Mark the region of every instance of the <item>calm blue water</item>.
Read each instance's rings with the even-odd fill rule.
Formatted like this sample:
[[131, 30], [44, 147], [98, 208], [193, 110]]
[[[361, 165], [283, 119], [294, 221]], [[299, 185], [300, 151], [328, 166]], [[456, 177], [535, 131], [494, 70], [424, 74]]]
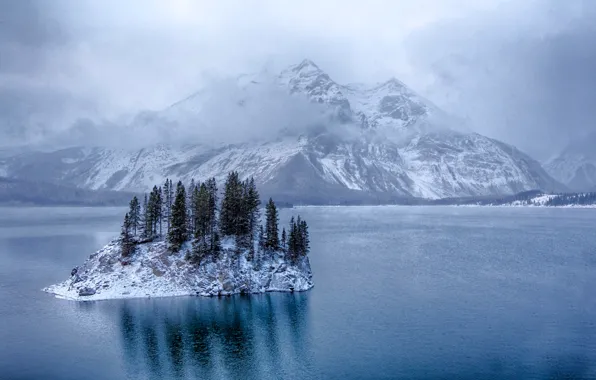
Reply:
[[309, 222], [312, 241], [311, 262], [315, 278], [315, 289], [301, 294], [273, 294], [216, 299], [194, 297], [77, 303], [56, 299], [38, 289], [67, 278], [72, 268], [118, 233], [123, 209], [0, 208], [0, 379], [192, 379], [196, 378], [301, 379], [455, 378], [462, 379], [493, 378], [569, 379], [596, 378], [596, 210], [571, 209], [415, 207], [348, 207], [344, 208], [306, 208], [282, 211], [282, 220], [288, 220], [291, 213], [299, 213]]

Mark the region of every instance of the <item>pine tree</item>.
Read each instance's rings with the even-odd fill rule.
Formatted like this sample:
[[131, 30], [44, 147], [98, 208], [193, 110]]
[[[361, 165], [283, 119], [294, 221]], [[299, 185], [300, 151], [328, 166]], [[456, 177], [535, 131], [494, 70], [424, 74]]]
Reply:
[[288, 246], [287, 251], [287, 255], [290, 260], [294, 260], [296, 258], [297, 254], [297, 236], [296, 225], [294, 217], [291, 217], [289, 228]]
[[160, 237], [163, 236], [162, 230], [163, 218], [163, 194], [162, 189], [160, 186], [157, 190], [156, 195], [157, 202], [156, 206], [157, 222], [159, 226], [159, 233]]
[[265, 236], [264, 229], [262, 225], [259, 225], [258, 236], [258, 248], [260, 252], [263, 252], [265, 249]]
[[296, 244], [297, 242], [296, 251], [296, 258], [300, 257], [305, 255], [306, 247], [304, 228], [305, 223], [298, 214], [296, 221], [295, 229], [296, 233]]
[[217, 212], [218, 206], [217, 184], [215, 178], [211, 178], [206, 181], [206, 185], [209, 196], [209, 205], [208, 209], [209, 221], [209, 234], [211, 238], [211, 243], [210, 247], [212, 252], [219, 252], [221, 247], [220, 246], [219, 235], [217, 229]]
[[180, 180], [177, 185], [175, 198], [172, 207], [172, 212], [170, 230], [168, 236], [171, 251], [177, 252], [185, 241], [187, 237], [186, 193], [185, 188]]
[[247, 237], [250, 252], [249, 257], [251, 261], [254, 257], [255, 252], [254, 249], [254, 243], [257, 232], [256, 230], [259, 223], [259, 207], [261, 203], [258, 191], [253, 177], [245, 181], [245, 197], [244, 202], [246, 210], [246, 214], [245, 216], [248, 220], [248, 230]]
[[167, 227], [167, 231], [169, 232], [171, 223], [172, 210], [173, 198], [173, 188], [172, 181], [167, 178], [163, 186], [163, 207], [164, 211], [163, 215], [166, 220]]
[[242, 188], [242, 183], [239, 179], [238, 173], [233, 171], [229, 173], [225, 184], [224, 193], [221, 206], [220, 215], [220, 231], [223, 236], [238, 236], [241, 228], [242, 202], [243, 189]]
[[194, 189], [188, 191], [189, 193], [190, 204], [189, 207], [193, 215], [193, 221], [191, 226], [189, 226], [189, 234], [196, 238], [197, 238], [199, 228], [199, 223], [196, 219], [200, 214], [200, 207], [201, 207], [200, 203], [199, 188], [195, 187]]
[[192, 256], [192, 261], [198, 265], [200, 265], [203, 261], [210, 253], [209, 245], [206, 240], [202, 239], [197, 239], [193, 241]]
[[148, 228], [148, 224], [150, 227], [150, 217], [149, 213], [150, 213], [147, 194], [145, 192], [144, 197], [142, 212], [142, 215], [140, 223], [142, 224], [143, 228], [143, 236], [148, 238], [151, 234], [150, 228]]
[[194, 178], [192, 178], [188, 187], [186, 190], [187, 192], [187, 213], [188, 221], [187, 223], [189, 232], [190, 231], [194, 231], [194, 226], [195, 218], [193, 214], [192, 199], [194, 192], [195, 188], [200, 187], [200, 182], [199, 184], [195, 184], [195, 182]]
[[211, 236], [211, 246], [210, 251], [214, 260], [218, 258], [218, 256], [221, 251], [221, 243], [219, 233], [215, 230]]
[[287, 248], [287, 240], [286, 231], [285, 227], [282, 228], [281, 243], [281, 247], [284, 252]]
[[151, 228], [153, 236], [157, 235], [158, 231], [158, 226], [161, 222], [161, 212], [162, 208], [161, 201], [161, 191], [155, 186], [154, 186], [150, 195], [149, 200], [149, 204], [151, 211], [150, 213], [151, 217]]
[[194, 217], [194, 237], [201, 240], [206, 241], [210, 231], [210, 221], [209, 206], [210, 196], [206, 186], [203, 182], [199, 188], [195, 187], [193, 198], [193, 208], [192, 206]]
[[147, 237], [154, 237], [157, 233], [157, 224], [160, 212], [158, 212], [159, 201], [157, 193], [157, 188], [155, 185], [148, 197], [147, 208], [145, 220], [145, 229]]
[[306, 256], [310, 251], [310, 242], [308, 228], [306, 221], [302, 220], [301, 220], [299, 225], [300, 237], [301, 246], [300, 247], [300, 252], [302, 256]]
[[[250, 232], [251, 222], [251, 215], [249, 197], [249, 181], [240, 182], [240, 197], [238, 201], [238, 208], [236, 209], [234, 218], [235, 222], [235, 229], [234, 236], [236, 241], [236, 245], [239, 254], [243, 249], [250, 249], [251, 236]], [[254, 247], [249, 254], [248, 260], [251, 260], [254, 252]]]
[[137, 196], [134, 196], [129, 205], [129, 214], [130, 222], [132, 227], [133, 233], [136, 237], [137, 231], [137, 227], [138, 229], [141, 219], [141, 207], [138, 199]]
[[128, 257], [134, 253], [135, 247], [134, 242], [131, 235], [131, 222], [129, 214], [127, 213], [124, 218], [124, 220], [121, 231], [120, 239], [121, 255], [124, 257]]
[[278, 221], [279, 221], [278, 214], [276, 207], [272, 199], [270, 198], [266, 206], [266, 216], [265, 239], [265, 247], [270, 250], [275, 251], [279, 250], [279, 244]]
[[192, 203], [190, 207], [193, 217], [192, 224], [194, 228], [192, 229], [193, 243], [193, 254], [195, 262], [199, 263], [207, 254], [211, 254], [215, 257], [220, 252], [221, 248], [219, 237], [216, 226], [217, 194], [217, 187], [214, 177], [203, 183], [195, 186], [191, 199]]
[[298, 216], [296, 220], [292, 217], [290, 223], [290, 230], [289, 234], [287, 251], [287, 255], [290, 260], [295, 261], [299, 258], [305, 256], [309, 253], [310, 249], [310, 242], [308, 230], [308, 227], [305, 221]]

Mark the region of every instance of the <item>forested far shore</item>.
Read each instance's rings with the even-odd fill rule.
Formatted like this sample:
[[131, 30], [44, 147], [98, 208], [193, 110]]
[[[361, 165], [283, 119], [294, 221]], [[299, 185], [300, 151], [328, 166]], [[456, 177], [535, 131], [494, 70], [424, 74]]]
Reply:
[[222, 249], [222, 241], [233, 241], [237, 253], [248, 252], [247, 259], [252, 262], [258, 254], [282, 252], [287, 259], [294, 262], [307, 255], [310, 249], [308, 225], [300, 216], [290, 218], [287, 228], [282, 227], [280, 232], [278, 209], [271, 197], [265, 207], [265, 224], [261, 222], [259, 193], [252, 177], [242, 181], [237, 172], [230, 172], [224, 185], [223, 198], [218, 200], [218, 187], [214, 177], [202, 182], [191, 181], [186, 187], [180, 180], [175, 185], [171, 179], [167, 179], [162, 186], [154, 186], [150, 193], [144, 195], [142, 203], [136, 195], [131, 200], [121, 229], [120, 244], [124, 260], [134, 254], [137, 245], [162, 239], [167, 242], [169, 251], [174, 253], [179, 251], [186, 242], [192, 243], [192, 249], [187, 252], [187, 259], [198, 265], [209, 257], [215, 261]]
[[0, 206], [78, 206], [85, 207], [116, 206], [126, 206], [134, 192], [124, 192], [105, 190], [91, 190], [56, 184], [39, 181], [30, 181], [12, 178], [8, 178], [0, 176]]

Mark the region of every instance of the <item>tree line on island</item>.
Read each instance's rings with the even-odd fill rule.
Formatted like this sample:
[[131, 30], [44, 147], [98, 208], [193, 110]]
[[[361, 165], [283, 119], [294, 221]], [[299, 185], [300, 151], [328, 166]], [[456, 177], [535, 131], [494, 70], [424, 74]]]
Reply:
[[237, 172], [230, 172], [227, 177], [221, 202], [218, 198], [218, 190], [215, 178], [211, 178], [203, 183], [192, 180], [187, 187], [179, 180], [175, 187], [171, 179], [167, 179], [162, 187], [154, 186], [150, 194], [145, 194], [142, 204], [136, 196], [130, 201], [129, 210], [125, 215], [120, 238], [122, 255], [125, 259], [134, 253], [137, 244], [165, 238], [170, 251], [174, 253], [180, 250], [185, 242], [192, 241], [192, 249], [187, 255], [187, 259], [199, 265], [207, 256], [215, 260], [222, 249], [221, 244], [222, 239], [234, 238], [237, 253], [248, 251], [247, 260], [254, 260], [257, 253], [283, 252], [286, 258], [294, 262], [309, 253], [309, 235], [307, 223], [299, 217], [291, 219], [287, 231], [283, 226], [280, 237], [278, 210], [271, 197], [265, 206], [265, 227], [260, 222], [260, 199], [253, 177], [242, 181]]

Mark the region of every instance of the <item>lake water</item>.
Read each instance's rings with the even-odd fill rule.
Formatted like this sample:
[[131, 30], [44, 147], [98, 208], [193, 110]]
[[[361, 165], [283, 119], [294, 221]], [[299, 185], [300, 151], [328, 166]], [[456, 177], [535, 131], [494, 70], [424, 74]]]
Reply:
[[0, 379], [253, 379], [366, 379], [397, 378], [420, 379], [453, 378], [464, 379], [491, 378], [571, 379], [596, 378], [596, 209], [574, 209], [427, 207], [316, 207], [282, 210], [281, 220], [298, 213], [309, 222], [312, 244], [311, 261], [316, 287], [305, 293], [206, 298], [194, 297], [126, 300], [78, 303], [56, 299], [40, 291], [41, 287], [66, 279], [73, 268], [118, 233], [123, 209], [45, 208], [0, 208]]

